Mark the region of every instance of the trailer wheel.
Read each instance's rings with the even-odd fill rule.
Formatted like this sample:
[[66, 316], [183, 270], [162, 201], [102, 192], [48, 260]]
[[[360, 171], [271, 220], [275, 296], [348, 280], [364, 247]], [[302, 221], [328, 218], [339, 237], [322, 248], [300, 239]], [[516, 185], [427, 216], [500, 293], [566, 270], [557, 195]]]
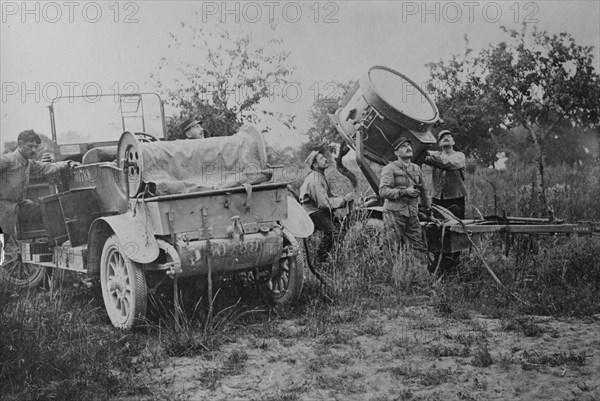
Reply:
[[295, 237], [285, 230], [284, 231], [283, 245], [291, 247], [294, 255], [282, 258], [271, 267], [270, 275], [261, 284], [263, 290], [271, 301], [280, 304], [289, 304], [297, 301], [300, 297], [302, 291], [304, 279], [304, 270], [306, 262], [306, 257], [302, 248]]
[[146, 278], [141, 265], [131, 260], [125, 253], [116, 235], [113, 235], [106, 240], [101, 254], [100, 273], [101, 289], [106, 310], [113, 325], [118, 328], [128, 330], [138, 324], [145, 318], [147, 306], [147, 291]]
[[35, 288], [41, 284], [46, 274], [46, 269], [42, 266], [32, 263], [26, 263], [22, 261], [20, 250], [20, 242], [10, 235], [5, 245], [5, 258], [0, 269], [0, 279], [4, 282], [15, 287], [25, 289]]

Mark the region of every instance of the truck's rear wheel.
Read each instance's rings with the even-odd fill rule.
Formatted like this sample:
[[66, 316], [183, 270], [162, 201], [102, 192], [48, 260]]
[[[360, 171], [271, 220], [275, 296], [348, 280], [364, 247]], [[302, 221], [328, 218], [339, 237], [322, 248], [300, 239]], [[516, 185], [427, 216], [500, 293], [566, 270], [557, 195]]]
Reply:
[[147, 290], [146, 279], [142, 266], [128, 258], [123, 249], [116, 235], [111, 235], [104, 244], [101, 257], [100, 272], [101, 287], [106, 310], [113, 325], [118, 328], [128, 330], [142, 321], [146, 314], [147, 304]]
[[304, 279], [305, 255], [302, 248], [295, 237], [284, 230], [284, 247], [289, 246], [291, 248], [293, 255], [282, 258], [275, 264], [271, 268], [270, 275], [261, 284], [264, 291], [272, 301], [281, 304], [288, 304], [297, 301], [300, 297], [302, 291]]
[[24, 289], [29, 288], [35, 288], [41, 284], [46, 274], [46, 269], [39, 265], [31, 263], [26, 263], [22, 261], [19, 242], [11, 235], [5, 245], [5, 258], [0, 269], [0, 279], [6, 283], [15, 287]]

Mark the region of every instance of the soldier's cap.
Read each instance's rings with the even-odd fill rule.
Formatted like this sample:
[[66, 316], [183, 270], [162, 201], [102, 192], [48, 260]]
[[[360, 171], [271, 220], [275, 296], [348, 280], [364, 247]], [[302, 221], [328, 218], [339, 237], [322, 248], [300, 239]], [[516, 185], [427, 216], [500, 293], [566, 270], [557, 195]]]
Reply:
[[180, 125], [180, 127], [181, 131], [185, 133], [187, 131], [193, 127], [202, 123], [200, 121], [194, 117], [192, 117], [187, 119]]
[[438, 133], [438, 141], [440, 141], [441, 140], [443, 136], [448, 135], [453, 135], [451, 131], [449, 130], [443, 130]]
[[315, 159], [320, 152], [315, 150], [313, 151], [311, 151], [311, 152], [305, 160], [305, 163], [309, 166], [307, 167], [312, 168], [312, 165]]
[[396, 150], [402, 145], [407, 142], [411, 142], [409, 139], [403, 136], [401, 136], [393, 145], [393, 149]]

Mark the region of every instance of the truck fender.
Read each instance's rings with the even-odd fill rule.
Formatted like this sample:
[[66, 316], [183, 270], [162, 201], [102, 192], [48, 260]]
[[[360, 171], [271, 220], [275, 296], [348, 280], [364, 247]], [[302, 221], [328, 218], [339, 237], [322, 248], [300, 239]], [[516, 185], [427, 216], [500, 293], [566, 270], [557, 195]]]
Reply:
[[313, 234], [314, 230], [314, 224], [308, 214], [300, 204], [292, 197], [288, 195], [287, 200], [287, 217], [281, 221], [282, 226], [296, 237], [301, 238], [306, 238]]
[[123, 254], [130, 258], [132, 261], [140, 263], [151, 263], [159, 256], [159, 246], [156, 239], [147, 229], [143, 222], [132, 215], [131, 211], [124, 214], [97, 218], [91, 225], [88, 236], [88, 269], [93, 272], [99, 271], [100, 257], [104, 243], [108, 237], [114, 233], [121, 244], [123, 250]]

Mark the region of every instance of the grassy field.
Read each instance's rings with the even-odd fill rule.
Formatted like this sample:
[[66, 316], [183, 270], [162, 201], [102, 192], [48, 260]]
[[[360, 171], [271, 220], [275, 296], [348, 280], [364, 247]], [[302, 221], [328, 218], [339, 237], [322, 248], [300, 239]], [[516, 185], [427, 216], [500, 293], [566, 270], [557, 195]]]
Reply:
[[[594, 377], [600, 368], [597, 334], [600, 307], [600, 238], [530, 237], [515, 239], [509, 256], [504, 255], [504, 238], [488, 237], [479, 250], [505, 287], [500, 289], [489, 276], [475, 252], [464, 252], [460, 271], [437, 283], [429, 277], [417, 255], [409, 255], [399, 261], [359, 219], [344, 240], [339, 240], [332, 262], [320, 268], [329, 285], [320, 285], [308, 271], [304, 293], [298, 305], [282, 308], [264, 303], [256, 286], [241, 276], [221, 278], [214, 319], [209, 320], [202, 285], [185, 285], [181, 325], [174, 325], [172, 298], [168, 288], [152, 297], [147, 325], [129, 334], [112, 329], [104, 311], [97, 283], [82, 282], [72, 276], [52, 279], [46, 289], [33, 292], [17, 292], [9, 288], [0, 287], [0, 392], [3, 400], [163, 400], [219, 399], [294, 400], [329, 399], [409, 400], [551, 399], [591, 400], [600, 398], [600, 384]], [[539, 216], [536, 196], [531, 196], [533, 169], [523, 168], [510, 171], [479, 170], [468, 173], [469, 215], [476, 216], [475, 206], [483, 215], [505, 212], [517, 216]], [[584, 169], [550, 168], [548, 174], [552, 191], [548, 198], [556, 217], [571, 221], [600, 219], [600, 167]]]

